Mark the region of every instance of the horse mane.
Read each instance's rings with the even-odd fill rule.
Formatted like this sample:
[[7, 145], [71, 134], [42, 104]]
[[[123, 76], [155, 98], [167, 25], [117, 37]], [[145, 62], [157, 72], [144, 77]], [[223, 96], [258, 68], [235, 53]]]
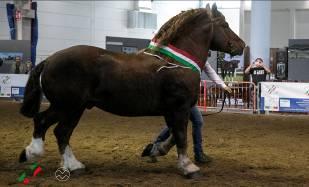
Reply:
[[211, 15], [211, 11], [208, 10], [204, 8], [200, 8], [196, 9], [192, 9], [185, 11], [184, 11], [173, 17], [169, 20], [163, 25], [155, 36], [155, 38], [157, 41], [159, 45], [165, 45], [172, 42], [173, 40], [177, 38], [178, 35], [183, 36], [186, 31], [188, 28], [192, 28], [192, 23], [198, 19], [199, 18], [205, 18], [205, 16], [210, 19]]

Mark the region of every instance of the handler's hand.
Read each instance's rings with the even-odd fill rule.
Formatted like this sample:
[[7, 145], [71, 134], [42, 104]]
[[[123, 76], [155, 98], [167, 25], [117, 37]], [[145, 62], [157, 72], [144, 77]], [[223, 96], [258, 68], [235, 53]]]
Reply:
[[227, 86], [224, 88], [225, 92], [231, 94], [232, 93], [232, 89], [228, 86]]

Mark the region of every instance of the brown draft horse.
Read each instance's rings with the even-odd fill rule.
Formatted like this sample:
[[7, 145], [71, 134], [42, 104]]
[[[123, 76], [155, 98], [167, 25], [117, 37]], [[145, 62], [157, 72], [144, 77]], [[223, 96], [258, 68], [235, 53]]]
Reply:
[[[143, 52], [135, 54], [121, 54], [90, 46], [74, 46], [55, 53], [35, 67], [30, 76], [26, 86], [24, 101], [21, 110], [21, 114], [34, 119], [34, 129], [32, 141], [20, 154], [20, 162], [28, 161], [43, 154], [45, 135], [50, 126], [57, 123], [54, 130], [62, 160], [62, 166], [72, 171], [86, 167], [75, 158], [69, 144], [70, 137], [80, 118], [86, 108], [97, 107], [105, 111], [124, 116], [164, 116], [168, 126], [172, 131], [172, 138], [177, 147], [179, 166], [185, 175], [192, 176], [200, 170], [187, 156], [187, 125], [189, 117], [190, 109], [197, 101], [199, 91], [200, 73], [185, 67], [178, 61], [165, 55], [159, 51], [146, 48], [147, 53]], [[245, 44], [229, 27], [224, 17], [217, 9], [215, 4], [211, 10], [208, 4], [207, 8], [189, 10], [176, 15], [163, 25], [155, 37], [160, 46], [171, 44], [176, 48], [189, 54], [201, 62], [206, 62], [208, 49], [226, 52], [232, 55], [241, 55]], [[51, 103], [47, 110], [39, 112], [42, 92]], [[169, 63], [174, 63], [174, 68], [161, 68], [163, 65], [167, 67]], [[150, 54], [157, 54], [161, 59]], [[203, 68], [204, 63], [200, 66]]]

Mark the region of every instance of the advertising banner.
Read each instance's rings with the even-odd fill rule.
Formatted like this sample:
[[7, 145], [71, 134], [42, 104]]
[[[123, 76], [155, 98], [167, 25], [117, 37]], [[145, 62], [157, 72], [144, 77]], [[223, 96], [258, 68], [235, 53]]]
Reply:
[[263, 110], [268, 111], [291, 112], [309, 112], [309, 83], [284, 82], [261, 82], [261, 86], [260, 109]]
[[29, 74], [0, 74], [0, 97], [23, 97], [25, 86], [27, 82]]

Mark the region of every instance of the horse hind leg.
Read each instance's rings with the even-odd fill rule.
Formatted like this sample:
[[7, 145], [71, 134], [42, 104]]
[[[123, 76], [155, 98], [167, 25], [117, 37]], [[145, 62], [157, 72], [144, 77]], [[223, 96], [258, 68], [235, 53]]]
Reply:
[[57, 114], [53, 107], [51, 105], [47, 110], [39, 113], [33, 118], [34, 122], [34, 130], [32, 140], [30, 144], [22, 151], [19, 158], [19, 162], [23, 162], [35, 159], [36, 157], [41, 156], [44, 154], [44, 144], [45, 136], [46, 132], [51, 125], [55, 124], [58, 120]]
[[74, 129], [77, 125], [84, 110], [84, 109], [81, 110], [77, 112], [76, 112], [63, 115], [65, 116], [58, 124], [54, 130], [54, 133], [57, 139], [58, 146], [60, 154], [62, 155], [62, 159], [61, 166], [71, 171], [85, 168], [84, 164], [83, 164], [79, 161], [78, 161], [73, 153], [69, 143], [70, 138]]
[[164, 129], [164, 131], [169, 131], [169, 137], [164, 141], [153, 144], [152, 148], [151, 149], [148, 154], [150, 155], [148, 156], [162, 156], [166, 155], [175, 144], [175, 140], [173, 134], [171, 132], [172, 126], [173, 121], [167, 116], [165, 116], [165, 120], [168, 127], [168, 129]]
[[154, 144], [151, 150], [150, 151], [149, 156], [162, 156], [166, 155], [175, 144], [175, 141], [173, 135], [171, 134], [165, 141]]

